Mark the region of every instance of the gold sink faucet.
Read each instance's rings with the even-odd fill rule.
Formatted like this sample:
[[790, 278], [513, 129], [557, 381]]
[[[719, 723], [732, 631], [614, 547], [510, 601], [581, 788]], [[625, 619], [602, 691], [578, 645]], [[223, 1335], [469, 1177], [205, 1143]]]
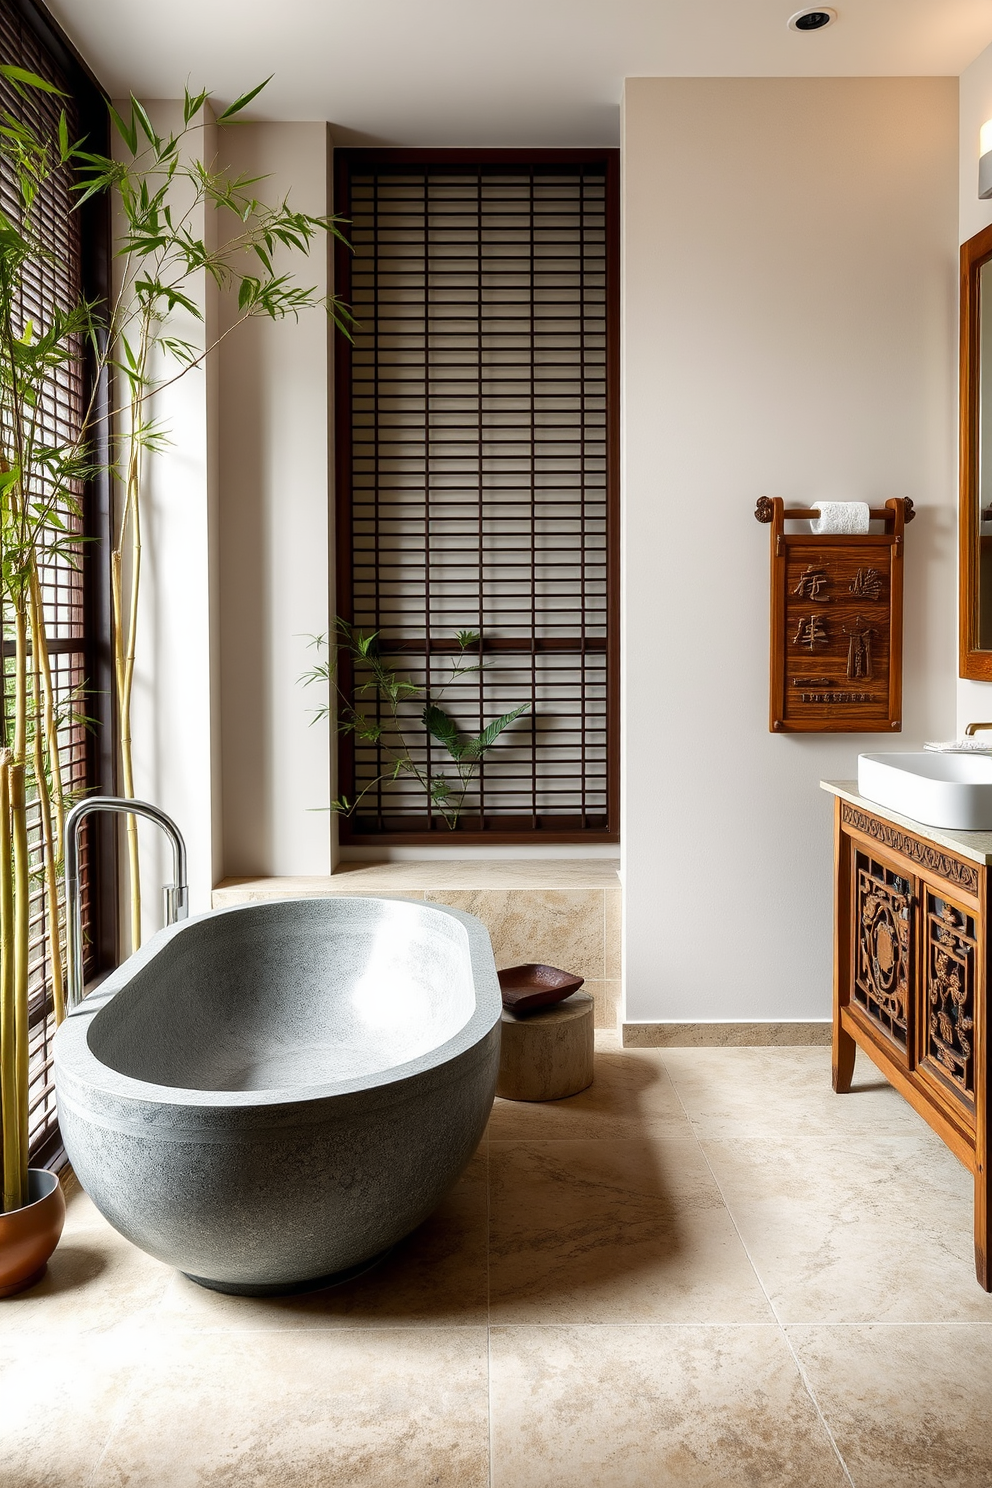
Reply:
[[973, 737], [979, 730], [992, 729], [992, 723], [973, 722], [967, 725], [965, 731], [966, 737]]

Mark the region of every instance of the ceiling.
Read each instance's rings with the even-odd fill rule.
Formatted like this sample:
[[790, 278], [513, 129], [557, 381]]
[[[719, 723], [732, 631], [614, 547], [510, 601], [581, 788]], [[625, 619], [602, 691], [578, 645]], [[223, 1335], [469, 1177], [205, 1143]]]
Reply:
[[440, 0], [195, 0], [48, 0], [49, 7], [109, 90], [148, 98], [177, 96], [186, 82], [228, 101], [269, 73], [276, 74], [250, 115], [264, 119], [329, 119], [340, 143], [497, 145], [616, 144], [622, 79], [627, 76], [797, 76], [958, 75], [992, 40], [992, 0], [833, 0], [839, 19], [823, 31], [797, 34], [785, 24], [800, 0]]

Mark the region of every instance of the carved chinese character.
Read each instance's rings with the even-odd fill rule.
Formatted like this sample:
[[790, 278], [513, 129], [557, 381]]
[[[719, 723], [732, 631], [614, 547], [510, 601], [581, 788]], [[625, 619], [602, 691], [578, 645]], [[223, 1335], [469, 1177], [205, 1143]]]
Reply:
[[[792, 592], [795, 595], [816, 601], [821, 600], [821, 592], [829, 582], [826, 570], [809, 565], [800, 577], [798, 583]], [[825, 595], [821, 602], [827, 602]]]
[[868, 625], [862, 617], [858, 616], [851, 627], [843, 626], [844, 634], [849, 637], [849, 644], [847, 668], [847, 677], [871, 679], [872, 675], [872, 664], [871, 643], [875, 628]]
[[859, 568], [855, 577], [849, 585], [849, 592], [856, 597], [861, 597], [873, 601], [879, 600], [882, 584], [879, 573], [874, 569]]
[[798, 628], [791, 644], [802, 646], [812, 651], [816, 645], [828, 643], [829, 637], [825, 623], [822, 617], [818, 615], [814, 615], [805, 620], [800, 620]]

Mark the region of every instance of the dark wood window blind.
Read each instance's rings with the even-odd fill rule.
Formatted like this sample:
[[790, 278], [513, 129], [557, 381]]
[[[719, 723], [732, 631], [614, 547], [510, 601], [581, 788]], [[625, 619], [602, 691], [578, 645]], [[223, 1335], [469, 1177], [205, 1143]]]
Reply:
[[[479, 633], [473, 652], [483, 669], [445, 692], [442, 705], [472, 734], [523, 702], [530, 707], [485, 757], [456, 829], [460, 840], [617, 841], [618, 159], [614, 151], [437, 152], [348, 150], [336, 152], [336, 209], [349, 220], [351, 248], [336, 251], [336, 285], [358, 318], [352, 347], [340, 337], [337, 358], [338, 613], [365, 633], [376, 631], [391, 666], [433, 694], [447, 675], [459, 630]], [[340, 748], [340, 790], [351, 798], [366, 790], [359, 811], [341, 823], [343, 841], [424, 842], [451, 838], [451, 829], [409, 775], [368, 787], [384, 770], [379, 748], [344, 736]], [[422, 700], [404, 704], [405, 738], [419, 764], [433, 773], [447, 764], [443, 746], [428, 738], [418, 721]]]
[[[105, 731], [100, 729], [110, 701], [106, 675], [109, 608], [105, 577], [106, 541], [91, 551], [87, 538], [106, 536], [107, 492], [100, 484], [74, 492], [84, 511], [82, 520], [67, 508], [62, 515], [80, 539], [74, 562], [53, 553], [43, 567], [42, 584], [53, 675], [60, 718], [59, 743], [64, 782], [72, 798], [109, 779]], [[98, 149], [106, 149], [105, 111], [98, 91], [45, 13], [31, 5], [0, 0], [0, 60], [40, 75], [63, 91], [64, 99], [33, 90], [25, 100], [0, 78], [0, 106], [42, 134], [54, 134], [61, 108], [66, 111], [70, 139], [88, 136]], [[42, 264], [33, 265], [22, 286], [22, 319], [45, 325], [51, 305], [71, 306], [82, 294], [99, 295], [106, 269], [107, 237], [105, 215], [99, 208], [73, 212], [73, 196], [64, 178], [43, 188], [38, 215], [51, 256]], [[50, 948], [45, 923], [42, 886], [40, 880], [32, 898], [29, 982], [30, 1147], [33, 1162], [47, 1162], [60, 1147], [51, 1068], [51, 1041], [54, 1030], [50, 983]], [[52, 443], [70, 441], [77, 432], [92, 385], [84, 346], [40, 409], [39, 424]], [[90, 976], [112, 957], [111, 905], [97, 903], [98, 862], [109, 850], [96, 832], [86, 832], [83, 839], [86, 970]], [[0, 165], [0, 210], [16, 219], [18, 208], [16, 185], [5, 165]], [[10, 707], [12, 630], [4, 615], [5, 704]], [[36, 814], [30, 821], [30, 841], [40, 864], [40, 822]]]

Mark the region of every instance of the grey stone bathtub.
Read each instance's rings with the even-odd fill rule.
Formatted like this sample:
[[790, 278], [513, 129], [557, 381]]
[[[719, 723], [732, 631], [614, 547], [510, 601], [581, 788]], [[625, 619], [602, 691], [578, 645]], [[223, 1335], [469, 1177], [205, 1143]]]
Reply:
[[59, 1119], [67, 1153], [82, 1186], [112, 1225], [135, 1244], [211, 1288], [256, 1294], [304, 1288], [362, 1267], [423, 1221], [466, 1165], [483, 1132], [493, 1099], [499, 1056], [501, 998], [488, 933], [474, 917], [456, 911], [407, 901], [332, 897], [251, 904], [200, 916], [160, 932], [72, 1012], [57, 1032], [54, 1050]]

